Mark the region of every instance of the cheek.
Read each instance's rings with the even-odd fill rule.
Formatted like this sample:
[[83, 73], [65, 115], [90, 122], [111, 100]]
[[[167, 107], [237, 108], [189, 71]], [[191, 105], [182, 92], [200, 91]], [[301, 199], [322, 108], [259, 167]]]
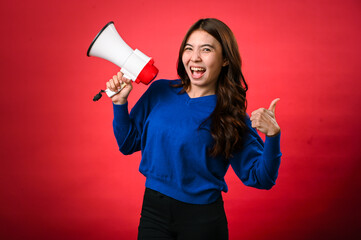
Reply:
[[188, 54], [184, 53], [183, 52], [182, 59], [183, 65], [186, 65], [189, 60]]
[[215, 64], [218, 66], [219, 72], [223, 67], [224, 63], [224, 59], [222, 55], [218, 55], [220, 56], [217, 56], [217, 59]]
[[222, 66], [222, 63], [218, 61], [213, 61], [208, 64], [210, 65], [208, 65], [211, 70], [212, 74], [219, 74], [221, 70]]

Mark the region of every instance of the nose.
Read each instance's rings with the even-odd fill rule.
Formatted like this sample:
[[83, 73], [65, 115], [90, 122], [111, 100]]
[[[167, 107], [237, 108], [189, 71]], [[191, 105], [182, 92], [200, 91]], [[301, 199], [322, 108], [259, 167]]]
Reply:
[[199, 51], [195, 50], [194, 52], [193, 50], [191, 57], [191, 61], [196, 62], [202, 61], [201, 60], [200, 56]]

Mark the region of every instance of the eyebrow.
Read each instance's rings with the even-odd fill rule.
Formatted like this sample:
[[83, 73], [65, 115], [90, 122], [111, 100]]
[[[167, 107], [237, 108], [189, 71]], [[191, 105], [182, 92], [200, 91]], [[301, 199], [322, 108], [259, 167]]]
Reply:
[[[215, 49], [215, 47], [213, 45], [209, 44], [203, 44], [199, 47], [209, 47], [213, 49]], [[189, 46], [193, 47], [194, 46], [188, 43], [186, 43], [185, 46]]]

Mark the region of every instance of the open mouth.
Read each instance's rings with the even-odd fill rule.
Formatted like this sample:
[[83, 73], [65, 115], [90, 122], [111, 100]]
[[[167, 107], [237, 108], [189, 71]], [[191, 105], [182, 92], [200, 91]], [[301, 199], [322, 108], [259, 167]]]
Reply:
[[195, 79], [201, 78], [204, 74], [206, 70], [205, 68], [199, 67], [190, 67], [191, 73], [192, 73], [192, 77]]

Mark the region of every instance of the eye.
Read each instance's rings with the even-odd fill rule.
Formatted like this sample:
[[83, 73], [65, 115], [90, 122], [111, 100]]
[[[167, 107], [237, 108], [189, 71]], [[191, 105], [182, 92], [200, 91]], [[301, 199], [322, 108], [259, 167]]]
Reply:
[[203, 48], [202, 51], [205, 52], [211, 52], [211, 49], [209, 48]]
[[184, 51], [191, 51], [192, 49], [192, 48], [188, 46], [184, 48]]

